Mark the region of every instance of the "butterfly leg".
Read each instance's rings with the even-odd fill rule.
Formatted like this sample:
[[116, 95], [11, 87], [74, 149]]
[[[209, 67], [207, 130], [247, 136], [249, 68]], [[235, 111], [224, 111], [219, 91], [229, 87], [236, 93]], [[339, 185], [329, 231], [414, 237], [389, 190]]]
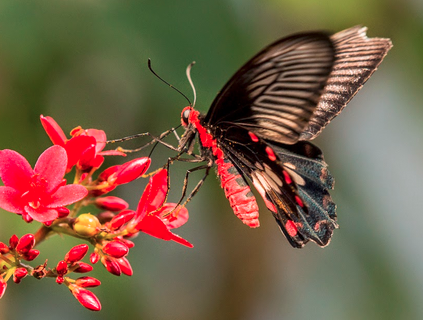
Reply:
[[172, 128], [164, 132], [159, 136], [157, 137], [148, 132], [142, 133], [137, 134], [118, 139], [110, 140], [107, 141], [108, 144], [113, 143], [122, 142], [134, 139], [140, 137], [147, 136], [151, 138], [152, 140], [146, 144], [136, 149], [132, 149], [130, 150], [126, 149], [118, 148], [120, 152], [121, 151], [127, 153], [131, 153], [140, 151], [145, 148], [155, 143], [159, 143], [170, 149], [174, 151], [178, 151], [180, 150], [176, 147], [163, 141], [163, 139], [173, 132], [179, 141], [180, 139], [175, 130], [175, 128]]

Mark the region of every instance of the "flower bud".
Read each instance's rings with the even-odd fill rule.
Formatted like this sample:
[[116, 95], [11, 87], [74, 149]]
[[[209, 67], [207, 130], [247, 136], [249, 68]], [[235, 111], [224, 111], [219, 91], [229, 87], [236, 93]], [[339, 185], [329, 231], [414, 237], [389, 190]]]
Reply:
[[81, 277], [76, 280], [75, 284], [81, 287], [95, 287], [100, 285], [101, 283], [98, 279], [91, 277]]
[[23, 254], [28, 252], [35, 244], [35, 240], [34, 235], [30, 234], [25, 234], [27, 235], [22, 236], [19, 241], [16, 247], [16, 250], [19, 254]]
[[97, 218], [97, 217], [88, 213], [86, 214], [82, 214], [76, 218], [76, 219], [74, 223], [73, 228], [75, 232], [82, 236], [89, 237], [96, 235], [99, 231], [101, 225]]
[[96, 206], [100, 208], [100, 209], [112, 211], [114, 212], [123, 210], [129, 207], [129, 204], [121, 198], [113, 196], [105, 196], [107, 197], [97, 198], [95, 201]]
[[97, 217], [98, 219], [101, 224], [103, 224], [112, 220], [115, 216], [115, 214], [110, 211], [104, 211], [97, 215]]
[[94, 252], [92, 253], [91, 253], [90, 257], [90, 261], [92, 264], [96, 264], [99, 260], [100, 259], [100, 255], [98, 253]]
[[2, 298], [5, 292], [7, 287], [7, 283], [4, 279], [3, 276], [0, 275], [0, 299]]
[[10, 251], [9, 247], [5, 244], [1, 242], [0, 243], [0, 254], [4, 254], [9, 252]]
[[27, 261], [31, 261], [35, 259], [39, 254], [40, 253], [39, 250], [33, 249], [30, 250], [24, 254], [22, 256], [23, 259]]
[[10, 239], [9, 240], [10, 249], [14, 250], [16, 247], [19, 241], [19, 239], [16, 235], [12, 235]]
[[70, 212], [70, 210], [69, 209], [65, 207], [61, 207], [56, 209], [58, 213], [58, 218], [63, 218], [68, 216]]
[[79, 273], [85, 273], [89, 272], [93, 270], [93, 267], [90, 265], [86, 263], [79, 261], [78, 263], [79, 267], [78, 268], [74, 270], [74, 272]]
[[66, 261], [62, 260], [63, 261], [59, 261], [58, 265], [57, 263], [56, 271], [58, 275], [62, 276], [66, 274], [68, 270], [68, 266]]
[[113, 218], [110, 222], [109, 226], [111, 230], [116, 230], [129, 221], [135, 216], [135, 211], [130, 210], [126, 210], [121, 212]]
[[119, 264], [114, 260], [116, 259], [107, 256], [103, 256], [101, 260], [102, 263], [106, 268], [108, 272], [114, 275], [119, 276], [121, 275], [121, 270]]
[[116, 173], [116, 177], [115, 184], [119, 184], [118, 185], [127, 183], [136, 179], [145, 173], [148, 169], [152, 159], [145, 157], [141, 158], [138, 158], [121, 165], [120, 170]]
[[27, 269], [23, 268], [17, 268], [14, 272], [13, 277], [13, 281], [18, 284], [19, 283], [20, 283], [23, 278], [27, 276], [28, 272]]
[[133, 271], [131, 266], [128, 260], [124, 257], [120, 258], [115, 260], [118, 264], [123, 274], [128, 275], [126, 276], [131, 276], [133, 275]]
[[129, 249], [126, 245], [118, 241], [110, 241], [103, 247], [102, 251], [106, 254], [111, 256], [115, 258], [120, 258], [128, 254]]
[[81, 244], [74, 247], [65, 255], [65, 259], [64, 260], [69, 263], [74, 263], [82, 259], [86, 254], [89, 248], [88, 245], [84, 244]]
[[76, 285], [70, 285], [69, 288], [76, 299], [86, 308], [90, 310], [97, 311], [101, 310], [101, 306], [100, 302], [96, 296], [91, 292], [87, 290]]
[[61, 284], [64, 282], [64, 277], [62, 276], [57, 276], [56, 279], [56, 283], [60, 285]]

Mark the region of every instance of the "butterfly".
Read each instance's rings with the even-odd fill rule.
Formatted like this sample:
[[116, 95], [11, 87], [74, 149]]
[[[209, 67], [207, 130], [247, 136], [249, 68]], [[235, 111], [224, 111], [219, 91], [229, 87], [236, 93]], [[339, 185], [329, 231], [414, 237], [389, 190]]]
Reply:
[[178, 151], [191, 154], [197, 135], [200, 147], [200, 160], [209, 162], [204, 167], [208, 169], [215, 165], [224, 192], [236, 216], [245, 224], [251, 227], [259, 227], [259, 210], [256, 199], [249, 186], [253, 185], [263, 199], [268, 209], [273, 215], [282, 232], [293, 247], [300, 248], [311, 240], [323, 248], [329, 243], [334, 229], [338, 227], [336, 209], [329, 192], [334, 187], [334, 180], [329, 171], [321, 150], [309, 141], [317, 137], [325, 126], [336, 117], [378, 67], [392, 46], [390, 39], [366, 37], [366, 27], [356, 26], [331, 35], [321, 32], [300, 33], [283, 38], [269, 45], [252, 58], [233, 75], [216, 97], [206, 115], [202, 114], [191, 105], [183, 109], [181, 119], [185, 131], [179, 142]]

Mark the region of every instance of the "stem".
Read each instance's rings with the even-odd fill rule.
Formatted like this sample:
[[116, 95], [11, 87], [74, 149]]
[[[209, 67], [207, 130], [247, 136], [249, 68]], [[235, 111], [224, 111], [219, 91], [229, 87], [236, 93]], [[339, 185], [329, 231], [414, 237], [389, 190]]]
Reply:
[[34, 247], [36, 246], [47, 238], [49, 234], [53, 232], [53, 230], [49, 227], [47, 227], [43, 225], [35, 234], [34, 236], [35, 238], [35, 243]]

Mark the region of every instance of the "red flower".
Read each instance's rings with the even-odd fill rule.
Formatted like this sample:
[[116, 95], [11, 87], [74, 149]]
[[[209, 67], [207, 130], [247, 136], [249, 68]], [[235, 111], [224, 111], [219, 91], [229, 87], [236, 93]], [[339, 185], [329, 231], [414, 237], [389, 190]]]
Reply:
[[53, 118], [41, 115], [40, 118], [42, 124], [47, 134], [50, 138], [53, 144], [63, 146], [67, 152], [68, 158], [67, 171], [70, 171], [74, 165], [77, 165], [80, 170], [91, 170], [91, 168], [98, 168], [104, 161], [104, 155], [119, 155], [126, 156], [124, 153], [113, 150], [106, 151], [102, 151], [106, 144], [107, 139], [104, 131], [95, 129], [87, 129], [85, 130], [80, 127], [73, 129], [71, 133], [72, 138], [67, 140], [66, 136], [61, 128]]
[[67, 157], [65, 149], [59, 146], [52, 146], [42, 153], [33, 169], [24, 157], [18, 153], [12, 150], [4, 150], [0, 151], [0, 176], [5, 186], [0, 187], [0, 207], [8, 211], [23, 215], [23, 218], [27, 221], [33, 219], [40, 222], [48, 222], [57, 218], [62, 207], [71, 204], [84, 198], [88, 193], [86, 188], [80, 185], [71, 184], [65, 186], [63, 178], [66, 170], [67, 162]]
[[167, 170], [163, 169], [150, 178], [150, 181], [145, 190], [139, 202], [135, 217], [128, 227], [128, 230], [141, 231], [150, 235], [167, 241], [172, 240], [188, 247], [193, 247], [193, 245], [186, 240], [171, 232], [170, 229], [182, 226], [188, 219], [188, 212], [186, 208], [181, 208], [176, 210], [172, 214], [168, 214], [175, 208], [175, 203], [163, 203], [166, 199], [168, 191], [167, 176], [168, 175]]

